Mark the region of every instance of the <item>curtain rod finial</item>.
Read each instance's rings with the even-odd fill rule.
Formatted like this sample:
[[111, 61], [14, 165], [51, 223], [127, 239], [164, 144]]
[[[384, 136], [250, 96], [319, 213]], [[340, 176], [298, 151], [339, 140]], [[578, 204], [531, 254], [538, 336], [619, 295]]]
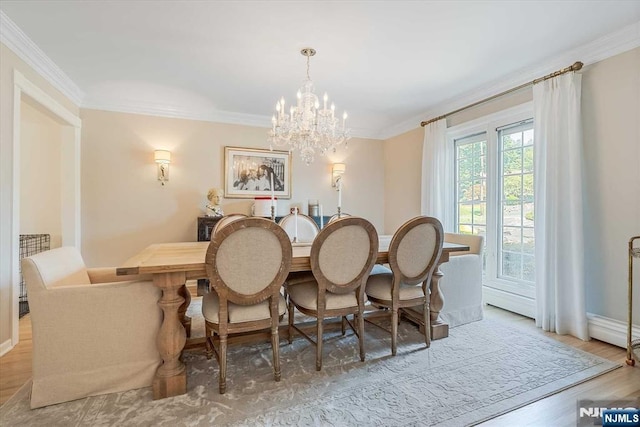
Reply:
[[577, 71], [581, 70], [584, 64], [582, 62], [578, 61], [576, 61], [571, 67], [573, 71]]

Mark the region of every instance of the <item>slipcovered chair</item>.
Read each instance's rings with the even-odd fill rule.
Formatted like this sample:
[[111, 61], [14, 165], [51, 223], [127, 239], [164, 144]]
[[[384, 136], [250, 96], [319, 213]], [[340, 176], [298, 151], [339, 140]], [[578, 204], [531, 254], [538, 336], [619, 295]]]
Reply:
[[449, 256], [449, 261], [441, 265], [440, 269], [444, 276], [439, 280], [439, 286], [445, 302], [444, 307], [440, 314], [441, 319], [452, 327], [454, 327], [483, 319], [482, 284], [484, 240], [484, 236], [450, 233], [445, 233], [445, 242], [468, 245], [470, 249], [469, 251], [451, 252]]
[[[348, 320], [349, 325], [359, 338], [360, 360], [365, 361], [364, 332], [364, 305], [365, 299], [364, 290], [367, 278], [376, 260], [378, 252], [378, 235], [373, 225], [364, 218], [350, 217], [337, 220], [329, 224], [318, 234], [311, 247], [310, 260], [315, 280], [287, 286], [289, 302], [289, 339], [291, 343], [294, 328], [316, 346], [316, 370], [322, 370], [323, 319], [331, 317], [342, 317], [342, 333], [345, 333], [346, 316], [353, 313], [357, 328]], [[317, 335], [315, 341], [294, 324], [294, 307], [304, 314], [317, 318]]]
[[315, 221], [309, 216], [302, 214], [289, 214], [280, 219], [279, 224], [287, 233], [292, 242], [295, 236], [296, 221], [297, 219], [297, 243], [312, 243], [319, 232], [319, 228]]
[[21, 265], [28, 292], [32, 326], [33, 358], [33, 376], [31, 394], [31, 407], [35, 408], [96, 395], [112, 393], [151, 386], [157, 369], [162, 362], [156, 345], [156, 341], [162, 318], [162, 311], [157, 304], [162, 291], [154, 285], [150, 276], [116, 276], [116, 268], [86, 268], [80, 253], [74, 247], [61, 247], [22, 259]]
[[247, 215], [243, 214], [228, 214], [221, 218], [216, 224], [213, 229], [211, 234], [212, 236], [218, 231], [230, 223], [240, 219], [247, 218]]
[[[445, 233], [444, 237], [445, 243], [463, 244], [470, 247], [469, 251], [457, 251], [449, 253], [449, 261], [440, 265], [440, 270], [443, 275], [439, 282], [440, 291], [444, 301], [444, 306], [439, 315], [440, 320], [447, 324], [452, 328], [483, 319], [483, 299], [482, 295], [484, 236], [452, 233]], [[415, 307], [414, 311], [421, 312], [422, 307]], [[375, 266], [373, 272], [382, 272], [384, 267], [377, 271]]]
[[376, 306], [391, 309], [391, 338], [392, 355], [396, 355], [397, 347], [398, 312], [401, 308], [421, 306], [424, 317], [424, 330], [426, 347], [430, 347], [429, 289], [432, 276], [442, 252], [443, 242], [443, 229], [440, 221], [435, 218], [422, 216], [411, 219], [401, 226], [394, 234], [389, 247], [389, 264], [391, 268], [391, 273], [372, 274], [367, 281], [366, 292], [369, 301]]
[[219, 393], [224, 394], [226, 389], [227, 345], [228, 335], [266, 329], [270, 329], [273, 357], [274, 377], [276, 381], [280, 381], [279, 345], [278, 324], [286, 309], [286, 304], [280, 290], [290, 269], [292, 258], [292, 248], [288, 237], [284, 230], [272, 221], [262, 218], [253, 217], [238, 220], [230, 223], [213, 235], [206, 254], [206, 267], [212, 290], [203, 296], [202, 312], [205, 319], [206, 341], [206, 354], [209, 360], [215, 351], [219, 364]]

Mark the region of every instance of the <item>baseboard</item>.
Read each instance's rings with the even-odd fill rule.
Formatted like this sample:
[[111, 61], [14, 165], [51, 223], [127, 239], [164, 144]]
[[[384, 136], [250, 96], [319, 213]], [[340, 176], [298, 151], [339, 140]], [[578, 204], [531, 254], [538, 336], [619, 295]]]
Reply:
[[[627, 323], [625, 322], [605, 317], [591, 313], [587, 313], [589, 333], [590, 337], [622, 348], [627, 348]], [[535, 318], [535, 300], [486, 286], [483, 286], [483, 303], [488, 304], [532, 318]], [[632, 336], [636, 338], [640, 337], [640, 326], [634, 325], [632, 331]]]
[[[589, 331], [589, 335], [593, 338], [624, 348], [627, 348], [627, 323], [625, 322], [601, 316], [591, 313], [587, 313]], [[640, 326], [634, 325], [632, 328], [632, 337], [640, 337]]]
[[516, 313], [532, 318], [535, 318], [535, 300], [525, 297], [486, 286], [483, 286], [482, 290], [483, 294], [483, 303], [491, 305]]
[[12, 341], [13, 340], [9, 339], [0, 344], [0, 357], [4, 355], [8, 352], [13, 348]]

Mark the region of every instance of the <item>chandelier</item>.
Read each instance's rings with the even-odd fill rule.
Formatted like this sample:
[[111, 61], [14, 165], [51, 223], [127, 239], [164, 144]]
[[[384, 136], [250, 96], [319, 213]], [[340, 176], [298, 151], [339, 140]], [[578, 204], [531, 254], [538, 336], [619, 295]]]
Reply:
[[327, 106], [328, 94], [324, 93], [322, 109], [318, 98], [314, 92], [314, 86], [309, 76], [309, 67], [310, 57], [316, 54], [315, 48], [303, 48], [300, 53], [307, 58], [307, 77], [302, 86], [297, 93], [297, 104], [289, 107], [288, 115], [285, 109], [285, 100], [283, 96], [276, 104], [276, 113], [272, 118], [272, 128], [269, 133], [270, 148], [288, 146], [289, 151], [298, 150], [303, 161], [308, 165], [313, 162], [316, 151], [323, 155], [330, 151], [335, 152], [337, 146], [350, 139], [349, 130], [345, 127], [347, 115], [345, 111], [341, 121], [335, 117], [335, 106], [332, 102], [330, 107]]

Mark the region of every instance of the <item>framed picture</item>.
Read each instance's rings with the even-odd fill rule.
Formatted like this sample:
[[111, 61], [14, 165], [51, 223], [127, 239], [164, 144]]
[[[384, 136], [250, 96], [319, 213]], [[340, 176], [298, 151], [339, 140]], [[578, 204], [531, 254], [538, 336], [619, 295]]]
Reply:
[[260, 149], [233, 147], [225, 147], [225, 198], [243, 198], [270, 197], [272, 182], [274, 189], [274, 196], [280, 199], [289, 199], [291, 195], [291, 154], [286, 151], [273, 151], [266, 149]]

